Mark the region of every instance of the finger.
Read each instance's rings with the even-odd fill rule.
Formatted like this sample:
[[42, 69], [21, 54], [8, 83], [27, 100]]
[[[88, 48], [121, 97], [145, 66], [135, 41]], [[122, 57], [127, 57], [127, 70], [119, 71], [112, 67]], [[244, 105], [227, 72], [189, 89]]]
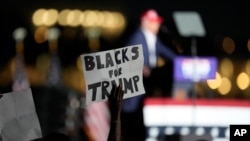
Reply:
[[119, 92], [118, 94], [119, 90], [119, 87], [115, 86], [114, 101], [115, 100], [119, 99], [118, 98]]
[[120, 86], [119, 89], [119, 100], [122, 100], [123, 99], [124, 91], [122, 90], [122, 86]]
[[112, 100], [114, 97], [116, 87], [117, 86], [113, 85], [109, 96], [109, 100]]

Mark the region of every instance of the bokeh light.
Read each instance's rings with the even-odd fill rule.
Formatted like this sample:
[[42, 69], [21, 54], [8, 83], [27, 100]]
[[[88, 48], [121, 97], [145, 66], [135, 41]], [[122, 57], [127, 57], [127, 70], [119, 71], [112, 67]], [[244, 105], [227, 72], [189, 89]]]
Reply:
[[80, 20], [82, 12], [79, 10], [76, 9], [74, 10], [69, 11], [69, 13], [67, 13], [66, 20], [66, 24], [70, 26], [75, 27], [80, 25]]
[[235, 48], [235, 44], [233, 39], [229, 37], [225, 37], [223, 40], [222, 45], [223, 48], [226, 53], [231, 54], [234, 52]]
[[70, 10], [69, 9], [65, 9], [63, 10], [59, 13], [58, 20], [58, 24], [62, 26], [66, 26], [67, 24], [67, 17], [70, 12]]
[[25, 28], [21, 27], [17, 28], [16, 28], [13, 33], [13, 38], [17, 41], [23, 41], [27, 34], [27, 30]]
[[41, 8], [41, 9], [36, 10], [33, 15], [32, 18], [33, 24], [37, 26], [41, 26], [43, 25], [47, 26], [51, 26], [55, 24], [56, 24], [58, 17], [58, 11], [55, 9], [47, 9], [49, 10], [45, 9]]
[[246, 62], [245, 69], [247, 74], [250, 74], [250, 60], [249, 58]]
[[34, 25], [39, 26], [43, 25], [43, 18], [40, 17], [44, 17], [43, 16], [46, 11], [46, 9], [40, 9], [36, 10], [33, 14], [32, 19]]
[[92, 10], [87, 10], [84, 12], [84, 16], [82, 17], [84, 17], [82, 21], [82, 25], [85, 27], [91, 27], [96, 26], [98, 22], [97, 23], [98, 19], [98, 15], [96, 11]]
[[225, 58], [221, 60], [220, 69], [222, 76], [231, 77], [234, 71], [234, 68], [233, 63], [229, 58]]
[[221, 76], [218, 72], [216, 72], [216, 76], [215, 79], [211, 79], [207, 80], [207, 85], [212, 89], [216, 89], [220, 86], [222, 81]]
[[226, 77], [224, 77], [220, 80], [222, 80], [221, 83], [221, 84], [218, 89], [218, 92], [222, 95], [227, 95], [231, 90], [232, 86], [231, 81]]
[[52, 26], [57, 23], [58, 15], [58, 11], [55, 9], [49, 9], [45, 12], [47, 13], [44, 13], [43, 17], [43, 21], [44, 25], [48, 26]]
[[249, 81], [250, 83], [249, 78], [250, 77], [246, 74], [248, 73], [242, 72], [237, 76], [236, 83], [237, 81], [237, 85], [241, 90], [245, 90], [249, 85]]
[[35, 32], [34, 34], [34, 38], [37, 43], [41, 43], [45, 42], [48, 38], [48, 28], [43, 26], [39, 27], [38, 27]]
[[85, 28], [100, 28], [102, 32], [101, 32], [104, 37], [113, 37], [120, 34], [125, 28], [126, 24], [126, 20], [123, 14], [119, 12], [114, 11], [110, 11], [102, 10], [104, 11], [96, 10], [84, 10], [84, 11], [77, 9], [72, 10], [70, 9], [64, 9], [60, 11], [59, 11], [55, 9], [41, 9], [43, 8], [36, 10], [33, 15], [33, 24], [36, 26], [54, 26], [52, 25], [58, 24], [62, 26], [67, 26], [76, 27], [81, 26]]

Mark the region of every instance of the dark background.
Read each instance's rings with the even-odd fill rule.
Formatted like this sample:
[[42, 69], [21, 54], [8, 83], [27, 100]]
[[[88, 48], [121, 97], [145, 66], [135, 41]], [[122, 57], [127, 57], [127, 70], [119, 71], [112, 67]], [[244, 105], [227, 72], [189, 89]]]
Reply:
[[[125, 17], [127, 21], [126, 28], [122, 34], [112, 40], [101, 39], [101, 46], [100, 50], [105, 50], [124, 46], [130, 34], [138, 27], [141, 13], [147, 9], [152, 8], [156, 9], [160, 15], [164, 18], [164, 22], [159, 34], [161, 39], [165, 44], [170, 45], [170, 48], [177, 53], [177, 49], [173, 46], [172, 41], [175, 40], [180, 43], [184, 51], [181, 55], [191, 55], [190, 48], [191, 47], [190, 38], [181, 37], [178, 33], [172, 15], [174, 11], [195, 11], [199, 13], [202, 19], [206, 32], [206, 36], [201, 38], [197, 38], [197, 48], [199, 56], [216, 56], [218, 59], [226, 57], [230, 58], [235, 64], [234, 68], [236, 73], [242, 71], [241, 64], [248, 60], [250, 53], [247, 46], [250, 34], [250, 2], [244, 1], [236, 1], [220, 0], [216, 1], [202, 0], [174, 0], [170, 1], [164, 0], [87, 0], [27, 0], [24, 1], [10, 0], [8, 1], [1, 1], [1, 15], [4, 15], [1, 20], [3, 29], [9, 28], [9, 26], [24, 26], [31, 30], [36, 29], [32, 23], [32, 15], [34, 11], [40, 8], [54, 8], [58, 10], [66, 9], [73, 9], [86, 10], [90, 9], [99, 10], [117, 11], [122, 13]], [[69, 48], [61, 46], [61, 56], [62, 62], [66, 67], [76, 63], [76, 58], [83, 52], [88, 51], [82, 48], [77, 48], [78, 44], [79, 43], [75, 42]], [[172, 71], [168, 68], [172, 66], [170, 62], [166, 67], [160, 70], [157, 78], [163, 80], [161, 88], [166, 88], [167, 85], [172, 83]], [[235, 49], [233, 53], [229, 54], [224, 51], [222, 47], [222, 42], [225, 37], [229, 37], [235, 42]], [[10, 48], [4, 47], [1, 46], [1, 52], [5, 52], [4, 55], [10, 53]], [[233, 82], [235, 81], [235, 76], [232, 76]], [[2, 38], [6, 34], [1, 34]], [[242, 93], [242, 90], [237, 92]], [[16, 18], [10, 18], [12, 16]]]
[[[161, 30], [164, 32], [163, 37], [164, 39], [164, 34], [167, 34], [167, 37], [174, 37], [177, 33], [175, 25], [173, 21], [172, 15], [174, 11], [195, 11], [199, 12], [201, 16], [207, 33], [205, 38], [200, 42], [204, 42], [198, 46], [198, 52], [205, 55], [207, 51], [208, 54], [224, 55], [219, 45], [220, 43], [220, 39], [226, 36], [230, 37], [234, 40], [236, 47], [234, 54], [237, 57], [248, 56], [249, 54], [247, 47], [247, 42], [249, 38], [250, 28], [249, 29], [250, 21], [249, 19], [250, 15], [250, 8], [249, 10], [250, 3], [246, 1], [232, 1], [222, 0], [218, 1], [190, 0], [174, 0], [170, 1], [162, 0], [147, 0], [143, 1], [137, 0], [104, 0], [106, 1], [98, 0], [44, 0], [34, 1], [28, 0], [22, 1], [13, 0], [2, 2], [1, 7], [7, 11], [18, 12], [26, 22], [32, 26], [31, 20], [32, 14], [36, 9], [41, 8], [55, 8], [59, 10], [67, 8], [72, 9], [77, 8], [81, 10], [90, 9], [118, 11], [124, 14], [126, 18], [128, 23], [126, 29], [123, 34], [116, 42], [122, 43], [134, 28], [138, 25], [139, 21], [140, 14], [145, 10], [149, 8], [156, 8], [159, 14], [165, 18], [164, 26], [168, 28], [168, 30]], [[186, 43], [187, 48], [190, 46]]]

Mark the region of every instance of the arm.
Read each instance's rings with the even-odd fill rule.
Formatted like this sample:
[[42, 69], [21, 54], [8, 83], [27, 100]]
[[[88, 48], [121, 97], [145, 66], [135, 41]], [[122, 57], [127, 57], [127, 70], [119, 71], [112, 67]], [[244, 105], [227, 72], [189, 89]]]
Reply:
[[161, 54], [163, 56], [165, 57], [163, 58], [169, 58], [167, 59], [173, 60], [175, 58], [176, 54], [175, 55], [174, 51], [171, 50], [171, 49], [164, 45], [159, 41], [157, 43], [157, 49], [160, 55]]
[[124, 92], [122, 89], [123, 88], [119, 85], [118, 87], [114, 86], [113, 87], [111, 91], [111, 94], [109, 98], [110, 105], [111, 117], [110, 129], [108, 137], [108, 141], [120, 141], [121, 139], [121, 128], [120, 117], [122, 105], [122, 103]]

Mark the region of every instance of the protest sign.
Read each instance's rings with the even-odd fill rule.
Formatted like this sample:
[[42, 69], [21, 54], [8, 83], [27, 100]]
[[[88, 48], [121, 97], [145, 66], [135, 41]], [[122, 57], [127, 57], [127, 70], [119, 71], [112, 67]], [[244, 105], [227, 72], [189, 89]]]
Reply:
[[86, 105], [87, 105], [93, 102], [107, 101], [111, 90], [113, 85], [122, 85], [124, 92], [124, 99], [140, 95], [145, 93], [143, 82], [143, 77], [142, 72], [144, 60], [143, 54], [142, 45], [136, 45], [132, 46], [129, 46], [111, 50], [98, 52], [94, 53], [85, 54], [81, 55], [81, 59], [83, 66], [83, 71], [86, 83]]
[[0, 99], [0, 140], [7, 141], [27, 141], [42, 138], [42, 134], [39, 121], [36, 113], [32, 95], [31, 90], [32, 89], [25, 89], [25, 90], [7, 93], [2, 95]]

